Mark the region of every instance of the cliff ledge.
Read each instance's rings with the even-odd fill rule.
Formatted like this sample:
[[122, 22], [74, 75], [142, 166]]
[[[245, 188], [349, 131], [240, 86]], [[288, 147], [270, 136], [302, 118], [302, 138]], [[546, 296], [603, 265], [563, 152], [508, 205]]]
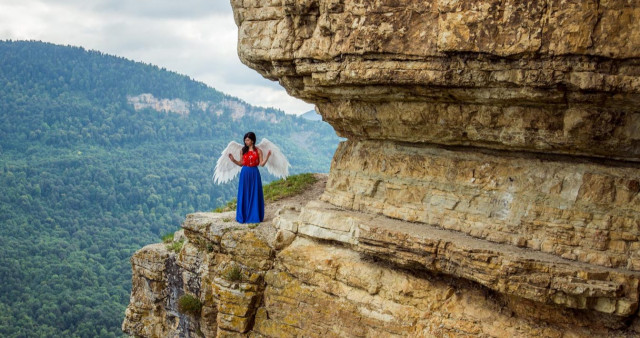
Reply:
[[[640, 3], [632, 1], [518, 0], [455, 1], [391, 0], [231, 0], [238, 31], [238, 52], [241, 60], [267, 78], [277, 80], [292, 95], [316, 104], [317, 110], [345, 141], [338, 146], [325, 186], [307, 198], [278, 205], [268, 222], [254, 229], [238, 228], [223, 215], [190, 214], [182, 227], [187, 240], [178, 255], [152, 245], [133, 255], [134, 289], [123, 328], [129, 334], [147, 336], [376, 337], [380, 336], [459, 337], [630, 337], [640, 335], [639, 302], [640, 254]], [[181, 315], [175, 311], [175, 298], [186, 291], [204, 302], [200, 316]]]

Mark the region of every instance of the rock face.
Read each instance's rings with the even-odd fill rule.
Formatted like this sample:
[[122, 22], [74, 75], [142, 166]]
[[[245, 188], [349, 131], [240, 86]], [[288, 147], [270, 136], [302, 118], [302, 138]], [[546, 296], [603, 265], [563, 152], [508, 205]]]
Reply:
[[[149, 246], [133, 256], [134, 290], [123, 328], [128, 333], [141, 336], [362, 337], [397, 336], [440, 337], [631, 337], [640, 335], [640, 5], [637, 1], [505, 0], [469, 1], [367, 0], [231, 0], [239, 33], [238, 51], [242, 61], [269, 79], [277, 80], [293, 95], [316, 104], [319, 113], [347, 140], [336, 151], [324, 193], [300, 206], [282, 207], [271, 222], [254, 229], [236, 229], [220, 215], [191, 214], [183, 226], [188, 241], [177, 256]], [[204, 303], [200, 316], [175, 315], [173, 300], [183, 292], [192, 293]], [[169, 277], [174, 265], [182, 269], [180, 281]], [[262, 237], [260, 227], [274, 227], [278, 233]]]
[[[258, 228], [252, 229], [229, 220], [232, 214], [197, 213], [189, 215], [183, 224], [186, 240], [178, 254], [168, 250], [165, 244], [154, 244], [141, 249], [132, 257], [133, 277], [132, 297], [122, 329], [130, 335], [149, 337], [289, 337], [468, 336], [503, 337], [531, 336], [546, 337], [633, 336], [638, 333], [637, 319], [631, 328], [622, 318], [635, 318], [639, 274], [568, 261], [546, 254], [535, 254], [507, 245], [495, 245], [458, 233], [374, 215], [340, 209], [315, 199], [300, 209], [286, 207], [279, 210], [273, 222], [278, 231], [276, 236], [265, 238]], [[177, 308], [178, 299], [185, 293], [200, 299], [204, 305], [198, 315], [181, 313]]]
[[316, 104], [319, 111], [341, 136], [351, 138], [386, 139], [409, 142], [480, 146], [487, 148], [621, 158], [638, 162], [640, 154], [640, 4], [634, 1], [507, 0], [465, 1], [382, 0], [348, 1], [343, 0], [269, 1], [231, 0], [239, 29], [239, 53], [241, 60], [267, 78], [277, 79], [291, 94]]
[[176, 99], [157, 98], [149, 93], [145, 93], [135, 96], [127, 96], [127, 101], [137, 111], [145, 109], [149, 109], [164, 113], [175, 113], [183, 116], [188, 115], [194, 110], [206, 111], [220, 116], [227, 110], [231, 111], [231, 116], [234, 121], [244, 118], [249, 118], [260, 121], [266, 121], [272, 123], [277, 123], [279, 122], [275, 114], [269, 113], [263, 109], [257, 109], [243, 102], [238, 102], [237, 100], [223, 99], [219, 102], [205, 101], [197, 101], [193, 102]]

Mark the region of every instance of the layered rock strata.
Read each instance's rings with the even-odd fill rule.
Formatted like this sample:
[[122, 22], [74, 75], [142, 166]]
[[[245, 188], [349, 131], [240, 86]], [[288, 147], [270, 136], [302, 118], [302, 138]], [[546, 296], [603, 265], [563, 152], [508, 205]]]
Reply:
[[[189, 215], [183, 226], [184, 237], [174, 241], [183, 241], [179, 252], [172, 251], [163, 243], [150, 245], [140, 250], [132, 257], [133, 285], [130, 304], [127, 309], [122, 327], [123, 331], [131, 335], [145, 337], [202, 336], [207, 337], [224, 336], [247, 332], [254, 324], [255, 312], [263, 297], [265, 273], [272, 267], [274, 250], [253, 231], [241, 231], [237, 223], [231, 221], [232, 214], [215, 214], [198, 213]], [[181, 312], [178, 306], [179, 299], [187, 294], [201, 301], [201, 310], [196, 313]], [[167, 266], [175, 267], [168, 271]]]
[[239, 30], [239, 55], [243, 62], [268, 78], [278, 80], [293, 95], [315, 103], [319, 111], [341, 136], [352, 138], [388, 139], [399, 141], [478, 146], [490, 148], [609, 157], [638, 161], [640, 154], [640, 4], [628, 1], [509, 0], [463, 1], [393, 1], [389, 0], [353, 1], [336, 0], [268, 1], [231, 0]]
[[419, 222], [466, 233], [474, 237], [550, 253], [566, 258], [608, 267], [624, 268], [640, 271], [640, 179], [638, 166], [634, 163], [592, 161], [587, 159], [533, 154], [479, 151], [475, 149], [450, 149], [385, 141], [372, 141], [362, 140], [344, 142], [339, 147], [334, 157], [331, 174], [323, 200], [348, 209], [380, 214], [413, 222]]
[[[500, 294], [519, 297], [556, 307], [608, 313], [624, 318], [637, 317], [637, 273], [640, 269], [640, 13], [640, 3], [625, 1], [514, 0], [458, 1], [441, 0], [425, 1], [362, 0], [248, 1], [231, 1], [239, 31], [239, 54], [242, 61], [266, 77], [280, 82], [291, 94], [315, 104], [323, 118], [348, 140], [339, 146], [333, 160], [327, 188], [321, 200], [348, 213], [343, 214], [326, 206], [301, 216], [299, 231], [309, 236], [347, 243], [351, 249], [389, 263], [476, 282]], [[387, 228], [377, 226], [382, 216], [404, 221]], [[444, 230], [456, 231], [457, 235], [441, 235]]]
[[555, 304], [570, 308], [585, 309], [623, 316], [635, 315], [638, 304], [638, 280], [640, 273], [621, 269], [604, 268], [587, 264], [580, 264], [551, 255], [533, 252], [508, 245], [491, 244], [459, 233], [413, 223], [399, 221], [380, 216], [340, 210], [329, 204], [314, 201], [307, 204], [300, 215], [284, 221], [278, 218], [279, 228], [314, 238], [331, 240], [347, 244], [352, 249], [365, 255], [394, 263], [401, 267], [415, 271], [421, 270], [470, 280], [500, 293], [532, 300], [547, 304]]
[[[270, 222], [253, 228], [230, 221], [231, 214], [198, 213], [189, 215], [182, 225], [186, 240], [178, 253], [168, 250], [165, 244], [152, 244], [138, 251], [132, 258], [134, 288], [122, 329], [130, 335], [145, 337], [413, 337], [471, 336], [486, 337], [590, 337], [594, 336], [631, 337], [640, 333], [640, 321], [636, 319], [630, 324], [620, 318], [637, 300], [637, 274], [606, 268], [589, 267], [577, 274], [570, 261], [542, 254], [530, 256], [521, 249], [490, 245], [480, 240], [448, 230], [426, 229], [416, 224], [340, 209], [315, 199], [302, 207], [284, 206], [272, 221], [278, 233], [266, 229], [273, 227]], [[176, 308], [177, 299], [186, 292], [203, 301], [202, 310], [197, 314], [182, 313]]]
[[[324, 194], [300, 206], [282, 207], [273, 221], [254, 229], [235, 229], [224, 217], [204, 214], [189, 217], [183, 226], [188, 240], [179, 255], [161, 253], [134, 257], [134, 290], [123, 328], [136, 335], [181, 335], [279, 337], [477, 336], [482, 337], [631, 337], [640, 335], [639, 299], [640, 255], [640, 4], [633, 1], [509, 0], [463, 1], [327, 0], [231, 0], [239, 33], [238, 53], [242, 61], [269, 79], [278, 80], [290, 94], [316, 104], [317, 110], [345, 140], [336, 151]], [[174, 296], [188, 291], [189, 280], [200, 280], [200, 291], [193, 291], [205, 304], [199, 317], [172, 319]], [[167, 273], [146, 273], [144, 266], [162, 270], [174, 264], [201, 277], [171, 282]], [[153, 331], [143, 331], [140, 321], [164, 323]], [[260, 228], [277, 227], [278, 233], [260, 237]], [[187, 250], [199, 258], [192, 264], [183, 264]], [[175, 292], [166, 292], [160, 285], [174, 285]], [[156, 263], [156, 256], [174, 263]]]

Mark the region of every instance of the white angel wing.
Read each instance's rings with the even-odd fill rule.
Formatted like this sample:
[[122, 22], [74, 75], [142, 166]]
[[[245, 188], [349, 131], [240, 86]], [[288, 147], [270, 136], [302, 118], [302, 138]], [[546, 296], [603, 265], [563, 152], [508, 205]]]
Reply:
[[231, 180], [241, 171], [241, 167], [232, 162], [229, 158], [229, 154], [232, 154], [237, 160], [237, 157], [241, 152], [243, 146], [235, 141], [231, 141], [225, 149], [221, 152], [221, 156], [218, 158], [214, 172], [213, 179], [215, 184], [222, 184], [227, 182]]
[[269, 173], [277, 177], [282, 178], [286, 178], [289, 174], [289, 167], [291, 166], [286, 158], [279, 148], [273, 143], [267, 139], [263, 138], [260, 143], [255, 146], [262, 150], [263, 156], [267, 156], [268, 152], [271, 151], [271, 155], [269, 159], [265, 165]]

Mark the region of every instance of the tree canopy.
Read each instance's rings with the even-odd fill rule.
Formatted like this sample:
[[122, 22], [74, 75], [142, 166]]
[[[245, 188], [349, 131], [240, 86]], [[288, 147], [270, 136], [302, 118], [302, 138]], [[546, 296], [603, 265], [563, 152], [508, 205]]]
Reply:
[[[148, 243], [158, 242], [161, 235], [177, 230], [186, 213], [212, 210], [236, 196], [237, 180], [218, 186], [213, 184], [212, 177], [215, 160], [230, 140], [240, 141], [246, 131], [255, 131], [259, 139], [266, 137], [278, 144], [292, 164], [291, 173], [328, 172], [331, 158], [339, 140], [330, 126], [322, 121], [309, 121], [272, 108], [254, 107], [182, 75], [156, 67], [77, 47], [55, 45], [34, 41], [0, 41], [0, 210], [0, 335], [7, 337], [37, 336], [100, 337], [121, 336], [120, 326], [129, 297], [131, 282], [130, 256]], [[190, 112], [183, 115], [149, 108], [135, 110], [128, 97], [149, 93], [159, 99], [181, 99], [189, 105]], [[264, 183], [274, 179], [263, 170]]]

